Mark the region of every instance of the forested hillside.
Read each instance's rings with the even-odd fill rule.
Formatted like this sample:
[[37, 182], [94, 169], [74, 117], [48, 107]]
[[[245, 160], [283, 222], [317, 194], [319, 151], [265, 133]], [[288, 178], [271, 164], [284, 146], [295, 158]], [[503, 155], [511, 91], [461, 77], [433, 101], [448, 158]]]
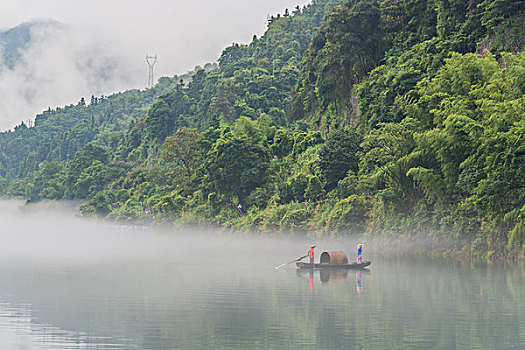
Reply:
[[11, 131], [0, 133], [0, 175], [22, 178], [38, 168], [40, 163], [47, 161], [68, 161], [88, 143], [96, 139], [104, 146], [111, 146], [111, 139], [120, 138], [119, 133], [125, 132], [129, 127], [131, 122], [144, 114], [159, 95], [163, 92], [173, 89], [177, 83], [170, 79], [166, 79], [154, 88], [143, 92], [135, 90], [117, 94], [107, 97], [93, 97], [86, 102], [82, 97], [77, 104], [53, 110], [49, 109], [36, 117], [30, 126], [27, 122], [23, 122]]
[[310, 5], [269, 18], [267, 33], [246, 45], [236, 43], [223, 51], [216, 70], [197, 70], [189, 80], [163, 79], [153, 90], [133, 91], [41, 114], [30, 129], [21, 124], [15, 131], [0, 134], [2, 189], [4, 195], [26, 197], [30, 202], [45, 199], [83, 199], [82, 212], [111, 220], [160, 224], [196, 223], [265, 231], [384, 235], [391, 237], [444, 237], [453, 249], [490, 255], [524, 255], [525, 225], [525, 70], [525, 3], [515, 0], [482, 0], [460, 1], [430, 0], [315, 0]]

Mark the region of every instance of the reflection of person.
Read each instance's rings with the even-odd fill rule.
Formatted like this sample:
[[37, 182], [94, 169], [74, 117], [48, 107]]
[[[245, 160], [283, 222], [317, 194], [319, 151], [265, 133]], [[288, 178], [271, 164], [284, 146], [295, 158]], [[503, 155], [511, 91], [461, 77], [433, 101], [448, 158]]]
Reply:
[[363, 244], [358, 244], [357, 247], [357, 263], [360, 264], [362, 263], [362, 252]]
[[314, 277], [314, 273], [313, 269], [310, 269], [310, 271], [308, 281], [309, 289], [312, 290], [313, 290]]
[[362, 270], [358, 269], [356, 271], [356, 291], [359, 293], [361, 293], [362, 289], [361, 280], [361, 271]]
[[314, 267], [314, 248], [316, 247], [315, 245], [311, 245], [310, 249], [308, 251], [308, 255], [310, 259], [310, 263], [312, 268]]

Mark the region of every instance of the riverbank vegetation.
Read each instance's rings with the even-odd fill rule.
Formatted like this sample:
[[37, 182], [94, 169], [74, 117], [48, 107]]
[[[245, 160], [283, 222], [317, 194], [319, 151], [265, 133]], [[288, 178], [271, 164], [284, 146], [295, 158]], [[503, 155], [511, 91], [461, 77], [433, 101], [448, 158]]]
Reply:
[[525, 4], [514, 0], [481, 0], [459, 1], [429, 0], [317, 0], [306, 6], [269, 18], [267, 33], [248, 44], [234, 44], [223, 51], [217, 66], [209, 65], [184, 77], [162, 78], [154, 88], [114, 95], [43, 113], [30, 129], [24, 124], [0, 135], [0, 187], [5, 196], [23, 197], [30, 201], [72, 199], [82, 199], [81, 213], [119, 222], [129, 221], [168, 225], [184, 223], [210, 224], [242, 230], [348, 235], [361, 234], [384, 237], [422, 237], [446, 239], [451, 248], [486, 256], [525, 255], [525, 53]]

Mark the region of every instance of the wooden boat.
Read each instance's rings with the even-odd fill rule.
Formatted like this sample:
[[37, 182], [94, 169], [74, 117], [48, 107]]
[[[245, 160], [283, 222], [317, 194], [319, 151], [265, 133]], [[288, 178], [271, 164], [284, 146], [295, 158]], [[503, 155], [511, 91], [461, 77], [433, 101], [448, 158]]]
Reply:
[[[370, 265], [372, 261], [363, 261], [362, 263], [358, 264], [357, 262], [342, 264], [319, 263], [317, 263], [313, 264], [313, 268], [316, 269], [363, 269]], [[311, 269], [312, 265], [310, 263], [302, 262], [296, 262], [297, 267], [300, 269]]]

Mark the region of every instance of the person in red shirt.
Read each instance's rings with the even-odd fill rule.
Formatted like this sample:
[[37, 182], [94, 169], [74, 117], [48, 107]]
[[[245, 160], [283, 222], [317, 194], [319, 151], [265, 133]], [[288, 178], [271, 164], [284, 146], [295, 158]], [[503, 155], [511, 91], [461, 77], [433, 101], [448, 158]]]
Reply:
[[312, 245], [308, 251], [308, 255], [310, 259], [310, 263], [312, 268], [314, 267], [314, 248], [317, 246], [313, 245]]

